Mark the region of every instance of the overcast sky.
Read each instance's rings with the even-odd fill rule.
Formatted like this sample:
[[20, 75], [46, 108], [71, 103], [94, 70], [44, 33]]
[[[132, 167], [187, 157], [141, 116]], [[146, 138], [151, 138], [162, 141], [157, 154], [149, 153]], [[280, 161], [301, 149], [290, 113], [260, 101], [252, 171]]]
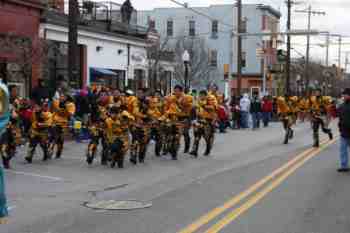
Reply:
[[[305, 14], [295, 13], [294, 10], [305, 10], [310, 4], [314, 10], [326, 12], [326, 16], [312, 16], [312, 29], [345, 35], [346, 36], [350, 36], [350, 0], [296, 0], [300, 3], [293, 6], [293, 10], [292, 27], [295, 29], [305, 29], [307, 26], [307, 15]], [[131, 0], [132, 3], [137, 10], [152, 9], [158, 7], [176, 7], [176, 5], [169, 0]], [[257, 3], [270, 5], [281, 11], [282, 15], [281, 26], [281, 30], [285, 30], [286, 18], [286, 7], [285, 0], [242, 0], [242, 4], [253, 3]], [[325, 37], [323, 36], [312, 37], [311, 57], [315, 59], [325, 61], [325, 49], [316, 44], [325, 44]], [[235, 3], [235, 0], [177, 0], [180, 2], [187, 2], [191, 7], [202, 6], [207, 6], [211, 4], [228, 4]], [[292, 38], [293, 46], [294, 48], [301, 53], [305, 54], [305, 50], [306, 38]], [[338, 50], [336, 45], [332, 45], [330, 53], [330, 64], [337, 63]], [[348, 45], [343, 45], [342, 61], [343, 67], [345, 62], [345, 51], [350, 51], [350, 37], [343, 39], [344, 43], [348, 43]], [[301, 55], [294, 51], [291, 53], [295, 57], [300, 57]], [[113, 0], [118, 3], [122, 3], [124, 0]], [[336, 38], [331, 39], [336, 42]], [[106, 0], [98, 0], [102, 2]]]

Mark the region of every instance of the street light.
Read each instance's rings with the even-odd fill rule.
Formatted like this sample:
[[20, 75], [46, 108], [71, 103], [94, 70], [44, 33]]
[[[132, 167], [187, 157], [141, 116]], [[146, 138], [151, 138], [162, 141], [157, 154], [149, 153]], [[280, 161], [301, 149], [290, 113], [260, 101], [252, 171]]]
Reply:
[[188, 93], [189, 91], [189, 72], [188, 67], [190, 60], [190, 55], [188, 51], [186, 50], [185, 50], [182, 56], [182, 59], [184, 63], [185, 67], [185, 92]]

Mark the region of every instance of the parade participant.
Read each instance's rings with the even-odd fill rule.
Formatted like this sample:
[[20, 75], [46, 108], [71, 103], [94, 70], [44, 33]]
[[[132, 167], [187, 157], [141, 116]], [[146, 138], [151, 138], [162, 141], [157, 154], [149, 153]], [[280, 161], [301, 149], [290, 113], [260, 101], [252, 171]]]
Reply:
[[157, 90], [153, 95], [148, 98], [148, 102], [149, 104], [147, 113], [151, 120], [151, 129], [150, 136], [155, 142], [155, 153], [157, 157], [159, 157], [161, 152], [162, 146], [162, 140], [161, 142], [162, 137], [162, 133], [161, 128], [159, 122], [159, 120], [162, 116], [162, 106], [161, 93]]
[[98, 99], [97, 104], [96, 111], [91, 114], [89, 121], [89, 125], [90, 141], [88, 146], [87, 155], [87, 160], [86, 160], [88, 164], [92, 164], [94, 159], [95, 159], [98, 146], [101, 142], [102, 147], [101, 156], [101, 165], [107, 165], [108, 155], [108, 148], [106, 139], [105, 124], [106, 119], [109, 117], [107, 109], [109, 102], [109, 97], [105, 96]]
[[[8, 124], [10, 116], [9, 105], [9, 94], [6, 85], [4, 85], [0, 80], [0, 135], [5, 132], [7, 124]], [[4, 224], [7, 223], [6, 217], [8, 216], [7, 200], [6, 199], [5, 188], [4, 173], [2, 168], [0, 165], [0, 224]]]
[[17, 146], [20, 144], [21, 140], [21, 132], [19, 124], [20, 124], [20, 119], [18, 114], [16, 110], [14, 109], [13, 108], [11, 115], [9, 123], [7, 125], [5, 132], [1, 135], [0, 140], [0, 154], [2, 158], [4, 168], [9, 170], [10, 166], [10, 161], [14, 156], [15, 155]]
[[57, 100], [53, 101], [53, 121], [52, 138], [52, 142], [50, 146], [50, 152], [53, 153], [55, 145], [57, 147], [56, 150], [56, 159], [62, 158], [61, 157], [62, 153], [64, 144], [64, 135], [67, 130], [68, 130], [70, 118], [74, 115], [76, 110], [75, 105], [71, 99], [66, 96], [62, 94], [59, 100]]
[[190, 149], [191, 142], [190, 133], [189, 133], [191, 126], [192, 115], [193, 105], [193, 97], [190, 95], [185, 94], [182, 86], [178, 85], [174, 88], [173, 98], [175, 98], [176, 102], [177, 105], [180, 110], [178, 114], [178, 120], [182, 122], [184, 124], [183, 133], [185, 143], [184, 152], [184, 153], [188, 153]]
[[32, 161], [35, 151], [37, 145], [39, 144], [42, 149], [43, 153], [43, 161], [45, 161], [49, 159], [51, 155], [49, 151], [49, 132], [52, 125], [52, 115], [50, 111], [48, 111], [48, 108], [43, 106], [37, 105], [34, 107], [34, 111], [32, 117], [32, 124], [29, 135], [29, 148], [28, 153], [25, 159], [28, 163], [32, 163]]
[[170, 95], [165, 98], [164, 103], [164, 112], [160, 120], [161, 132], [161, 138], [163, 153], [163, 155], [170, 153], [173, 160], [177, 160], [178, 151], [180, 146], [180, 141], [183, 129], [183, 125], [179, 121], [180, 108], [178, 106], [176, 97], [174, 95]]
[[206, 149], [204, 155], [207, 156], [209, 155], [212, 149], [214, 141], [214, 136], [215, 128], [214, 130], [215, 125], [214, 124], [217, 118], [217, 114], [216, 111], [217, 105], [215, 97], [206, 93], [208, 92], [204, 90], [200, 91], [199, 98], [196, 108], [196, 120], [193, 124], [194, 128], [194, 142], [192, 150], [190, 154], [197, 158], [198, 154], [199, 144], [202, 137], [203, 137], [206, 143]]
[[301, 122], [305, 122], [306, 117], [307, 118], [309, 107], [310, 109], [310, 101], [309, 97], [305, 96], [301, 96], [303, 97], [300, 97], [298, 102], [299, 114], [299, 118]]
[[331, 100], [332, 101], [330, 97], [323, 96], [321, 95], [321, 91], [320, 89], [316, 89], [314, 93], [314, 96], [311, 97], [311, 104], [310, 109], [311, 115], [311, 119], [313, 131], [314, 147], [319, 147], [319, 128], [321, 127], [322, 131], [326, 134], [328, 134], [330, 140], [334, 139], [333, 138], [333, 135], [331, 129], [330, 130], [326, 124], [327, 118], [327, 110], [331, 104]]
[[293, 138], [293, 131], [292, 126], [294, 121], [293, 120], [293, 111], [290, 105], [287, 100], [289, 98], [288, 96], [284, 97], [281, 96], [277, 98], [277, 102], [278, 114], [279, 118], [283, 125], [285, 131], [284, 144], [288, 144], [289, 140]]
[[210, 86], [208, 94], [211, 95], [215, 96], [216, 99], [218, 104], [219, 105], [223, 104], [225, 99], [224, 95], [219, 92], [218, 87], [218, 86], [214, 84]]
[[126, 111], [114, 106], [110, 110], [111, 116], [107, 118], [105, 122], [107, 139], [108, 144], [111, 155], [111, 165], [112, 169], [117, 164], [119, 168], [124, 168], [124, 159], [125, 155], [129, 148], [129, 128], [132, 121], [135, 120], [133, 116]]
[[144, 163], [150, 136], [150, 118], [148, 114], [148, 108], [149, 103], [146, 97], [146, 89], [140, 88], [137, 93], [136, 105], [134, 102], [134, 107], [131, 113], [135, 119], [132, 129], [132, 143], [130, 151], [131, 155], [130, 162], [137, 165], [137, 158], [140, 163]]

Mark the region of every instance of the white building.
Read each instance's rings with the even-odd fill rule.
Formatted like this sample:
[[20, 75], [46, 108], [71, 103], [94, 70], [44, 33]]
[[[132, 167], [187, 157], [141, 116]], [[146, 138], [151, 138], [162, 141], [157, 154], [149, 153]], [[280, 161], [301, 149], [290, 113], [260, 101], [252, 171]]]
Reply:
[[[145, 28], [139, 28], [131, 30], [124, 25], [114, 25], [113, 30], [106, 30], [104, 24], [96, 25], [86, 26], [79, 25], [78, 29], [79, 59], [80, 68], [78, 67], [81, 86], [88, 86], [93, 82], [102, 81], [116, 87], [123, 89], [127, 87], [134, 89], [141, 87], [147, 87], [148, 83], [147, 78], [148, 67], [147, 54], [147, 32]], [[63, 77], [67, 79], [67, 64], [68, 20], [67, 15], [55, 12], [49, 12], [42, 22], [40, 28], [41, 37], [48, 41], [49, 45], [49, 69], [48, 78], [54, 83], [59, 77]]]

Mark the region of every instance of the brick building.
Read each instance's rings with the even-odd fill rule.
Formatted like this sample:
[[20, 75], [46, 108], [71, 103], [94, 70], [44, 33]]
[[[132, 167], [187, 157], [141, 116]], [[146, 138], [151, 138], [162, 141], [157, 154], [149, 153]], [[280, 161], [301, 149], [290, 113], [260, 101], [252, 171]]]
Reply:
[[[40, 47], [39, 33], [40, 21], [40, 16], [45, 7], [40, 0], [0, 0], [0, 73], [1, 78], [8, 82], [10, 84], [14, 84], [18, 86], [22, 95], [28, 94], [32, 86], [36, 84], [37, 80], [40, 75], [40, 59], [35, 56], [33, 56]], [[28, 62], [31, 64], [26, 64]]]

